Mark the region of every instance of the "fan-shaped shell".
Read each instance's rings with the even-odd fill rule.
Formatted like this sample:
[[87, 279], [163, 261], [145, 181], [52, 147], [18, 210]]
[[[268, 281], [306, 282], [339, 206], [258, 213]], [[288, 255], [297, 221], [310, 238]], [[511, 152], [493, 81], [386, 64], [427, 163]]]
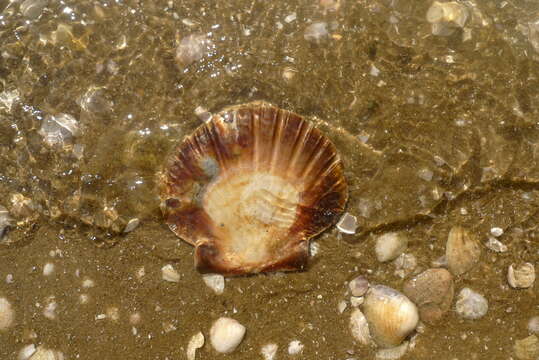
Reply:
[[170, 156], [161, 179], [164, 217], [169, 226], [179, 237], [195, 246], [195, 264], [200, 271], [227, 274], [237, 274], [267, 271], [302, 269], [308, 259], [308, 240], [330, 226], [342, 212], [347, 198], [347, 188], [340, 159], [333, 144], [309, 122], [298, 115], [263, 102], [255, 102], [228, 108], [217, 114], [187, 137]]

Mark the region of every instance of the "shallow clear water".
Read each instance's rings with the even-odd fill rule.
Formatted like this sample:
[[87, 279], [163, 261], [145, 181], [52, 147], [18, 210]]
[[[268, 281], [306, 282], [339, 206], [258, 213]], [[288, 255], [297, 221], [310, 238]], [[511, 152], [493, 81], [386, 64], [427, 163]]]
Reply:
[[[449, 228], [460, 223], [469, 228], [485, 243], [493, 226], [505, 230], [500, 239], [510, 250], [501, 254], [483, 248], [481, 262], [472, 270], [454, 279], [456, 292], [465, 286], [479, 290], [491, 303], [486, 317], [474, 321], [458, 318], [453, 306], [440, 325], [426, 325], [403, 358], [504, 358], [514, 356], [514, 341], [528, 336], [527, 319], [539, 314], [538, 285], [522, 291], [508, 287], [505, 273], [512, 262], [539, 262], [536, 225], [539, 206], [539, 6], [536, 1], [458, 2], [466, 17], [450, 22], [427, 22], [431, 1], [215, 1], [0, 1], [0, 204], [9, 210], [10, 229], [0, 241], [0, 296], [9, 299], [17, 316], [12, 327], [0, 333], [0, 358], [13, 359], [26, 344], [42, 345], [62, 351], [67, 358], [95, 359], [120, 354], [139, 359], [183, 359], [189, 338], [200, 330], [206, 335], [206, 344], [199, 352], [199, 358], [220, 358], [208, 343], [209, 327], [220, 316], [233, 316], [247, 327], [247, 336], [231, 358], [258, 359], [261, 346], [272, 341], [279, 345], [278, 358], [288, 358], [288, 342], [299, 339], [305, 346], [298, 359], [373, 359], [377, 349], [354, 342], [348, 327], [351, 307], [346, 282], [361, 273], [371, 281], [399, 289], [412, 274], [395, 273], [395, 264], [376, 261], [373, 238], [387, 231], [404, 231], [410, 240], [407, 252], [418, 259], [414, 274], [426, 269], [443, 254]], [[343, 235], [333, 228], [314, 241], [319, 249], [305, 272], [230, 278], [222, 295], [214, 295], [193, 268], [192, 247], [176, 238], [162, 222], [155, 177], [170, 149], [199, 125], [208, 112], [214, 113], [226, 106], [261, 99], [308, 117], [336, 143], [345, 166], [351, 196], [346, 210], [359, 218], [357, 235]], [[181, 275], [180, 283], [163, 282], [160, 269], [171, 262]], [[50, 302], [58, 304], [53, 319], [42, 314]], [[134, 231], [123, 234], [126, 225], [135, 218], [141, 223]], [[55, 264], [51, 275], [42, 275], [45, 263]], [[341, 315], [336, 307], [343, 299], [349, 305]], [[111, 320], [110, 308], [118, 308], [119, 319]], [[129, 320], [133, 313], [141, 314], [140, 324]], [[83, 287], [84, 279], [93, 279], [95, 287]], [[146, 275], [136, 277], [142, 266]]]

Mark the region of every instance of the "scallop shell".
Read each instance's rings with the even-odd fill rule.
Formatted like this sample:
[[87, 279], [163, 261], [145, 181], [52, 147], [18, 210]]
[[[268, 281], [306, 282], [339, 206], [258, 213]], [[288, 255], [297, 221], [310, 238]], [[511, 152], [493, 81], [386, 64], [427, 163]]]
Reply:
[[195, 265], [199, 271], [226, 274], [240, 274], [273, 271], [303, 270], [308, 258], [309, 239], [331, 226], [343, 212], [347, 197], [347, 187], [340, 158], [334, 145], [309, 122], [296, 114], [263, 102], [254, 102], [227, 108], [214, 116], [183, 141], [170, 157], [161, 178], [164, 216], [171, 230], [182, 239], [195, 246]]
[[419, 321], [419, 316], [417, 308], [406, 296], [396, 290], [383, 285], [377, 285], [370, 288], [366, 295], [362, 308], [368, 323], [370, 332], [373, 338], [378, 345], [384, 347], [394, 347], [400, 345], [404, 339], [414, 331]]

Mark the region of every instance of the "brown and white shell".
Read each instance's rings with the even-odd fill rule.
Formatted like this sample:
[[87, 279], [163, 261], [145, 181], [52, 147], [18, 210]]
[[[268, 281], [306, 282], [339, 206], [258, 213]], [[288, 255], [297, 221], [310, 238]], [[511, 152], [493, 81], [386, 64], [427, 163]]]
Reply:
[[308, 258], [309, 239], [331, 226], [343, 211], [347, 198], [347, 188], [341, 161], [334, 145], [309, 122], [298, 115], [263, 102], [254, 102], [226, 108], [197, 129], [174, 150], [167, 162], [161, 178], [161, 194], [165, 219], [172, 231], [182, 239], [195, 246], [195, 265], [199, 271], [226, 274], [240, 274], [273, 271], [303, 270]]

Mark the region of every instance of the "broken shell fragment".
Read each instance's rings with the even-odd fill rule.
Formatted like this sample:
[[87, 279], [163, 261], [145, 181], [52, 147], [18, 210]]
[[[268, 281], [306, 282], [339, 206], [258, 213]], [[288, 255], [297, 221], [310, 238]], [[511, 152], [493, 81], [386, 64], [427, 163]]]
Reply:
[[385, 347], [394, 347], [400, 345], [405, 338], [413, 332], [417, 325], [419, 320], [418, 310], [415, 305], [403, 294], [391, 288], [381, 285], [377, 285], [371, 287], [367, 293], [362, 307], [364, 315], [368, 322], [371, 335], [376, 343], [380, 346]]
[[15, 312], [11, 304], [7, 299], [2, 297], [1, 299], [0, 297], [0, 332], [6, 330], [13, 325], [15, 316]]
[[185, 241], [195, 246], [195, 265], [199, 271], [229, 275], [273, 271], [303, 270], [308, 258], [309, 239], [331, 226], [342, 214], [347, 198], [347, 189], [341, 161], [334, 145], [310, 123], [298, 115], [263, 102], [254, 102], [227, 108], [214, 116], [184, 140], [169, 158], [161, 178], [161, 194], [165, 219], [172, 231]]
[[472, 268], [479, 260], [481, 253], [481, 248], [478, 240], [470, 231], [460, 226], [454, 226], [449, 233], [446, 248], [446, 256], [450, 272], [457, 276], [466, 272]]
[[204, 345], [205, 340], [204, 335], [201, 333], [203, 332], [199, 332], [193, 336], [190, 340], [188, 344], [186, 352], [187, 358], [189, 360], [195, 360], [196, 358], [196, 350], [200, 348]]
[[524, 263], [514, 268], [514, 264], [511, 264], [508, 269], [507, 277], [509, 285], [513, 288], [527, 288], [531, 287], [534, 283], [536, 275], [535, 274], [535, 268], [533, 264], [529, 263]]
[[371, 337], [368, 324], [366, 319], [364, 315], [360, 309], [356, 309], [351, 313], [350, 320], [350, 329], [353, 337], [363, 345], [367, 345], [371, 343]]
[[407, 247], [408, 241], [407, 237], [401, 233], [391, 232], [379, 236], [376, 240], [375, 251], [378, 261], [383, 262], [395, 259], [405, 251]]
[[242, 341], [246, 331], [246, 328], [237, 321], [231, 318], [222, 317], [215, 321], [210, 330], [210, 341], [215, 350], [220, 353], [232, 353]]
[[448, 270], [437, 268], [439, 269], [429, 269], [406, 281], [403, 288], [403, 292], [418, 306], [421, 320], [431, 324], [441, 319], [444, 314], [450, 309], [454, 294], [453, 277]]
[[339, 231], [346, 234], [355, 234], [358, 225], [357, 224], [357, 219], [355, 216], [348, 214], [350, 213], [345, 213], [336, 225]]
[[30, 360], [64, 360], [64, 356], [61, 352], [43, 347], [44, 346], [38, 346], [36, 350], [30, 358]]

